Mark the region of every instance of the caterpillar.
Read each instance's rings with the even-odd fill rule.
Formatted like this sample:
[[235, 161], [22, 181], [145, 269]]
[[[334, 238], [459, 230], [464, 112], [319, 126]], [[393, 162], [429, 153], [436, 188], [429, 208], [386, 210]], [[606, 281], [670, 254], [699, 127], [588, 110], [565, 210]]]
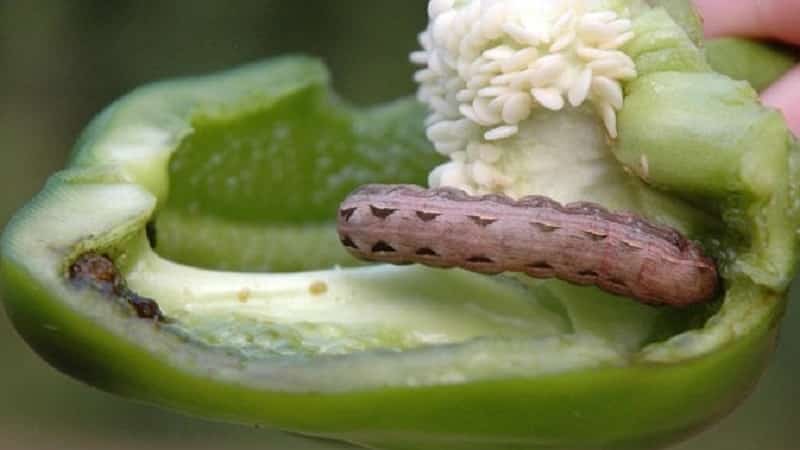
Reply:
[[631, 213], [613, 213], [596, 204], [581, 202], [564, 205], [543, 196], [531, 196], [516, 200], [497, 194], [474, 196], [453, 188], [426, 189], [411, 185], [373, 185], [359, 187], [341, 203], [337, 216], [337, 229], [341, 243], [353, 256], [364, 260], [400, 264], [416, 263], [439, 268], [457, 267], [480, 273], [520, 272], [536, 278], [554, 278], [581, 285], [594, 285], [603, 290], [654, 305], [684, 306], [714, 299], [720, 278], [714, 261], [705, 255], [698, 244], [687, 239], [674, 229], [652, 223]]

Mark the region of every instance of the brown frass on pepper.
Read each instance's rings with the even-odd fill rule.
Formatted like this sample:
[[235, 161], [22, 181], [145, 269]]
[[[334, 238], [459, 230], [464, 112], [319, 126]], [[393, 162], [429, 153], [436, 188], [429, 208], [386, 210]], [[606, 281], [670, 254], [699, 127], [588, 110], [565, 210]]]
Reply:
[[73, 285], [79, 288], [90, 288], [109, 296], [113, 296], [126, 301], [134, 310], [138, 317], [146, 319], [155, 319], [159, 322], [167, 322], [168, 320], [162, 312], [158, 304], [155, 300], [138, 295], [127, 287], [124, 279], [110, 257], [93, 252], [81, 254], [69, 268], [69, 278]]

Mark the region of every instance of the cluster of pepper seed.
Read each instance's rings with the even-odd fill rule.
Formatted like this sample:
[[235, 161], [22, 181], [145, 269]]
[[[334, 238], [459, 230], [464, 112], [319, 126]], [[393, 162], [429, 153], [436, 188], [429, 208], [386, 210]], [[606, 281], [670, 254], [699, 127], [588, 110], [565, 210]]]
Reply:
[[588, 101], [598, 113], [610, 137], [616, 138], [616, 112], [622, 107], [623, 95], [620, 81], [637, 76], [634, 61], [619, 48], [634, 37], [631, 21], [618, 12], [602, 9], [597, 0], [547, 1], [510, 0], [431, 0], [429, 4], [430, 25], [419, 37], [422, 49], [411, 54], [411, 61], [424, 67], [414, 75], [419, 85], [418, 98], [430, 107], [431, 113], [427, 119], [427, 135], [440, 153], [450, 157], [451, 161], [435, 170], [430, 177], [431, 187], [452, 186], [474, 193], [500, 192], [513, 181], [498, 168], [503, 152], [496, 142], [515, 137], [536, 107], [557, 111], [569, 106], [577, 107]]

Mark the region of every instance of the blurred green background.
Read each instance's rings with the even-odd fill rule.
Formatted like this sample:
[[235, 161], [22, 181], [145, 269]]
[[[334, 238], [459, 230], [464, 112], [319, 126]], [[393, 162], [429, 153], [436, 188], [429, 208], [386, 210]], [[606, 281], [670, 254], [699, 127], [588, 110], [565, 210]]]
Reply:
[[[365, 105], [413, 93], [412, 68], [406, 56], [416, 45], [416, 33], [426, 25], [425, 0], [275, 0], [245, 1], [177, 0], [162, 2], [124, 0], [0, 0], [0, 226], [40, 188], [48, 175], [63, 166], [70, 147], [85, 124], [108, 103], [137, 86], [157, 79], [209, 72], [287, 52], [305, 52], [323, 57], [331, 68], [336, 89], [346, 98]], [[328, 449], [343, 448], [337, 444], [304, 439], [266, 430], [210, 423], [113, 397], [82, 385], [54, 371], [37, 358], [14, 333], [6, 317], [0, 312], [0, 450], [32, 449]], [[800, 299], [794, 299], [788, 312], [778, 353], [755, 392], [737, 412], [706, 433], [678, 447], [682, 450], [775, 450], [800, 448], [800, 406], [800, 384], [793, 382], [800, 372]]]

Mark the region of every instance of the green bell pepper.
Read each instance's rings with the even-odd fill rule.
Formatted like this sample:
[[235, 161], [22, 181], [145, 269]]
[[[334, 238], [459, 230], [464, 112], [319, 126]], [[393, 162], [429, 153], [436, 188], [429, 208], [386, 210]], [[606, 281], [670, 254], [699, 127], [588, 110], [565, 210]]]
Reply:
[[[490, 277], [455, 270], [359, 265], [340, 248], [333, 226], [336, 205], [352, 189], [367, 182], [423, 183], [429, 169], [442, 162], [425, 138], [422, 106], [410, 99], [370, 109], [355, 109], [329, 92], [327, 71], [317, 60], [289, 56], [211, 76], [155, 84], [135, 91], [101, 113], [81, 137], [68, 164], [7, 226], [0, 242], [0, 275], [7, 312], [21, 335], [50, 364], [76, 378], [110, 392], [213, 419], [266, 426], [384, 449], [435, 449], [628, 448], [659, 447], [691, 435], [733, 409], [751, 389], [773, 349], [787, 289], [797, 262], [798, 147], [777, 115], [760, 107], [751, 88], [711, 72], [697, 46], [696, 18], [681, 13], [680, 2], [665, 2], [665, 8], [642, 11], [634, 25], [644, 27], [626, 51], [635, 56], [641, 76], [628, 84], [613, 156], [651, 185], [627, 174], [617, 162], [607, 164], [608, 186], [596, 192], [611, 207], [627, 206], [650, 218], [670, 223], [704, 244], [722, 265], [725, 293], [711, 305], [682, 310], [653, 309], [585, 287], [506, 276]], [[106, 255], [119, 272], [118, 289], [96, 289], [74, 280], [75, 262], [87, 254]], [[131, 306], [132, 297], [156, 301], [165, 318], [141, 318]], [[676, 60], [693, 70], [675, 72]], [[563, 186], [579, 181], [562, 176]]]

